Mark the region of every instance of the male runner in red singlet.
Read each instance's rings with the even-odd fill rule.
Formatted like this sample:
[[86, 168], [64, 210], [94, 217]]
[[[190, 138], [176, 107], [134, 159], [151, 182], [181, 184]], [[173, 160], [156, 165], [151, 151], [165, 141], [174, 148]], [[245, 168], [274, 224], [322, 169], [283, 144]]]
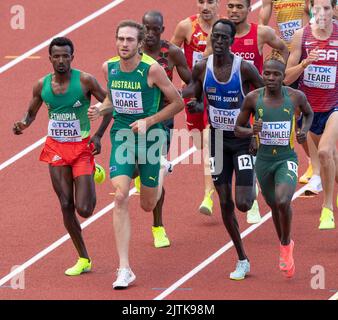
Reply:
[[291, 52], [287, 66], [285, 84], [291, 83], [301, 76], [299, 89], [305, 93], [314, 111], [314, 119], [310, 130], [312, 138], [318, 148], [318, 154], [320, 162], [321, 170], [320, 174], [324, 193], [324, 199], [321, 214], [319, 229], [331, 229], [335, 228], [333, 209], [334, 178], [338, 182], [338, 157], [336, 147], [336, 142], [338, 138], [338, 128], [337, 124], [338, 118], [338, 102], [337, 79], [338, 51], [338, 26], [334, 21], [333, 16], [336, 0], [311, 0], [312, 11], [314, 15], [315, 19], [314, 23], [296, 31], [291, 46]]
[[[202, 60], [204, 51], [206, 47], [208, 34], [210, 33], [213, 23], [217, 21], [219, 17], [218, 13], [219, 5], [219, 0], [196, 0], [199, 13], [185, 19], [178, 23], [171, 41], [174, 44], [180, 48], [183, 44], [185, 57], [191, 70], [197, 62]], [[214, 190], [213, 182], [210, 173], [208, 159], [208, 153], [207, 149], [208, 143], [208, 136], [202, 131], [208, 126], [208, 119], [206, 106], [204, 104], [203, 112], [190, 113], [185, 107], [187, 127], [194, 141], [196, 148], [204, 150], [205, 174], [205, 192], [204, 199], [199, 208], [200, 212], [211, 216], [213, 205], [212, 194]], [[189, 98], [185, 102], [189, 102]]]

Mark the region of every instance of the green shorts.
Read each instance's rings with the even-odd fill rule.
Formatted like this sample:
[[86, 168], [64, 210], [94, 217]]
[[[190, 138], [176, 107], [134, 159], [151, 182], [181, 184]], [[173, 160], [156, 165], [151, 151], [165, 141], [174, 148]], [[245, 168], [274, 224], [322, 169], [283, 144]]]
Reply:
[[110, 161], [110, 177], [111, 179], [118, 176], [126, 175], [132, 178], [137, 163], [139, 169], [141, 182], [144, 186], [151, 187], [158, 187], [161, 159], [161, 153], [165, 139], [165, 133], [163, 129], [159, 128], [154, 128], [147, 131], [146, 135], [140, 135], [134, 134], [130, 129], [111, 130], [110, 134], [112, 146]]
[[296, 155], [292, 155], [289, 159], [273, 161], [269, 160], [264, 160], [257, 158], [255, 165], [256, 175], [261, 188], [262, 193], [268, 205], [276, 203], [275, 194], [275, 189], [276, 185], [283, 184], [288, 184], [292, 186], [294, 192], [297, 184], [298, 176], [298, 160]]

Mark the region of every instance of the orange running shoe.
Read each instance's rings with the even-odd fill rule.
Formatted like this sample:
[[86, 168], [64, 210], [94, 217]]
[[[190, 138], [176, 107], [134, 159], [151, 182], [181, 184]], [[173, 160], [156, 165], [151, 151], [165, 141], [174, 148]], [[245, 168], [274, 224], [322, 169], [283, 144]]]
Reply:
[[287, 278], [290, 278], [294, 276], [295, 270], [295, 266], [293, 256], [294, 245], [294, 241], [292, 240], [291, 240], [289, 245], [280, 245], [280, 260], [279, 267], [280, 269]]

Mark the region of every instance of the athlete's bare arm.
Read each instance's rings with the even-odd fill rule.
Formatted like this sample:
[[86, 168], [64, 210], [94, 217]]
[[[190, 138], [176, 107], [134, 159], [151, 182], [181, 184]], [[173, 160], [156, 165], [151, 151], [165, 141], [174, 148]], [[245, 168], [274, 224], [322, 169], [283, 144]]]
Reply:
[[284, 82], [287, 86], [297, 80], [307, 66], [318, 59], [318, 54], [317, 49], [311, 50], [307, 58], [302, 61], [300, 61], [302, 53], [302, 45], [303, 29], [300, 29], [295, 32], [293, 39], [291, 43], [290, 57], [289, 57], [286, 69]]
[[31, 123], [35, 120], [37, 114], [43, 102], [41, 95], [41, 93], [43, 85], [43, 80], [45, 79], [41, 78], [33, 87], [33, 95], [28, 107], [28, 109], [24, 116], [22, 120], [14, 123], [13, 130], [14, 134], [18, 135], [23, 133], [22, 131], [28, 127], [29, 127]]
[[89, 99], [91, 94], [92, 95], [100, 102], [104, 102], [103, 101], [106, 96], [106, 91], [102, 88], [98, 82], [95, 77], [94, 77], [90, 74], [83, 72], [82, 71], [80, 80], [83, 87], [87, 93]]
[[251, 137], [254, 133], [252, 127], [247, 128], [247, 123], [248, 125], [250, 118], [250, 114], [255, 115], [256, 109], [256, 105], [259, 95], [259, 90], [254, 90], [247, 95], [244, 100], [239, 114], [236, 123], [235, 130], [234, 132], [236, 137], [243, 138]]
[[275, 30], [268, 26], [259, 25], [258, 30], [259, 45], [259, 49], [260, 53], [262, 53], [264, 45], [266, 44], [268, 45], [272, 48], [278, 50], [282, 56], [285, 62], [287, 61], [289, 54], [288, 48], [284, 41], [278, 37], [275, 31]]
[[288, 92], [290, 96], [291, 100], [296, 107], [296, 114], [300, 115], [301, 112], [303, 116], [302, 123], [302, 127], [296, 130], [296, 136], [298, 143], [302, 144], [306, 141], [307, 133], [309, 130], [312, 124], [314, 114], [312, 109], [304, 93], [301, 91], [290, 88], [288, 88]]
[[186, 58], [182, 50], [175, 45], [171, 44], [169, 50], [169, 56], [171, 60], [175, 66], [178, 73], [181, 79], [187, 84], [191, 81], [191, 72], [189, 68], [187, 63]]
[[273, 5], [272, 2], [272, 0], [263, 0], [262, 2], [262, 6], [259, 13], [259, 24], [266, 25], [268, 25], [271, 17]]
[[188, 18], [179, 22], [175, 29], [174, 34], [170, 41], [172, 43], [178, 47], [181, 47], [185, 41], [188, 42], [188, 38], [190, 33], [191, 33], [191, 23], [189, 18]]
[[155, 86], [159, 88], [166, 98], [169, 103], [160, 111], [155, 114], [144, 119], [133, 122], [130, 126], [133, 132], [145, 133], [145, 130], [154, 125], [168, 119], [173, 118], [175, 114], [179, 113], [184, 107], [183, 102], [177, 90], [167, 76], [165, 70], [157, 63], [155, 63], [150, 66], [148, 77], [148, 84], [151, 88]]
[[195, 98], [200, 102], [202, 101], [203, 85], [203, 81], [206, 68], [207, 59], [204, 59], [200, 61], [194, 66], [192, 73], [192, 79], [188, 86], [184, 88], [182, 92], [182, 96], [185, 98]]
[[241, 65], [241, 70], [242, 86], [245, 96], [250, 91], [250, 87], [252, 86], [256, 89], [264, 86], [263, 80], [256, 67], [252, 64], [244, 60], [242, 60]]
[[204, 52], [203, 53], [203, 57], [207, 57], [213, 53], [211, 41], [211, 34], [208, 34], [207, 38], [206, 42], [207, 40], [206, 48]]

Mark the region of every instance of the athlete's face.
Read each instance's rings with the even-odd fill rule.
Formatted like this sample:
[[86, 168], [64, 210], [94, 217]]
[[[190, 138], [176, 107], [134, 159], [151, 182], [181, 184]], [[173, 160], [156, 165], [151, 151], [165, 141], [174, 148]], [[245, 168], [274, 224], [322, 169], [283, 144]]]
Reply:
[[265, 61], [263, 68], [262, 79], [263, 77], [264, 84], [267, 88], [274, 91], [280, 89], [282, 85], [284, 78], [285, 74], [285, 70], [282, 64], [276, 61], [270, 60], [266, 62]]
[[157, 16], [147, 15], [143, 17], [143, 23], [146, 29], [146, 31], [145, 44], [150, 48], [159, 44], [161, 39], [161, 34], [163, 33], [164, 29], [161, 17]]
[[70, 46], [58, 46], [54, 45], [51, 49], [51, 54], [49, 58], [53, 66], [55, 72], [62, 74], [66, 73], [70, 70], [71, 64], [72, 61], [74, 57], [71, 53], [71, 49]]
[[232, 21], [233, 23], [238, 24], [245, 22], [250, 11], [251, 11], [251, 7], [248, 7], [247, 2], [246, 0], [228, 0], [226, 6], [228, 19]]
[[128, 27], [123, 27], [119, 29], [118, 34], [116, 40], [116, 44], [119, 57], [124, 60], [128, 60], [134, 57], [138, 52], [141, 47], [141, 43], [138, 42], [138, 31], [136, 28], [130, 27], [126, 26]]
[[221, 23], [219, 23], [215, 25], [211, 34], [211, 40], [213, 52], [214, 55], [223, 55], [228, 52], [233, 40], [231, 33], [231, 27], [228, 25]]
[[204, 21], [210, 21], [214, 19], [217, 16], [219, 7], [219, 0], [197, 0], [197, 3], [198, 11], [201, 17]]
[[320, 29], [326, 29], [332, 22], [332, 20], [334, 12], [334, 8], [332, 8], [331, 1], [329, 0], [314, 0], [314, 4], [312, 10], [312, 11], [314, 15], [316, 24], [318, 24]]

